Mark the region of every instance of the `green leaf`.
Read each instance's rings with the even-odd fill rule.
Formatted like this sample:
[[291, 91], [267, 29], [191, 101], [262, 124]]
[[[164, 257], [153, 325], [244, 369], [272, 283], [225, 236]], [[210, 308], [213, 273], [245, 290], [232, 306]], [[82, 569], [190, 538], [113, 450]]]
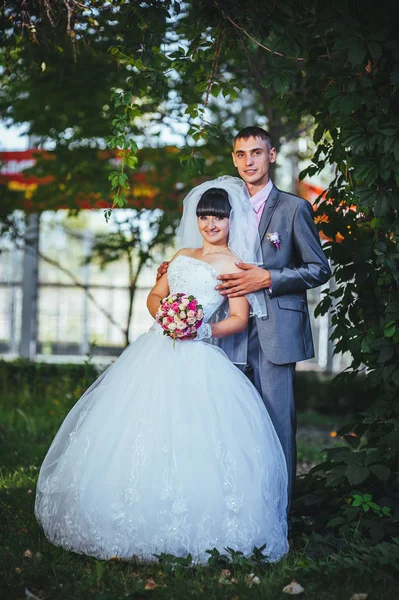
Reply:
[[322, 122], [320, 122], [317, 127], [314, 133], [313, 138], [314, 142], [317, 144], [322, 138], [324, 134], [325, 129], [325, 124]]
[[399, 301], [397, 300], [392, 300], [388, 305], [385, 311], [387, 315], [394, 313], [399, 313]]
[[395, 351], [395, 349], [393, 345], [389, 345], [391, 346], [383, 346], [380, 351], [377, 360], [380, 363], [389, 361], [393, 356]]
[[381, 46], [377, 43], [371, 40], [368, 44], [368, 48], [372, 57], [374, 60], [378, 60], [382, 55], [382, 50]]
[[346, 470], [346, 475], [350, 484], [353, 485], [358, 485], [362, 483], [368, 477], [370, 472], [367, 467], [363, 467], [356, 465], [349, 465]]
[[330, 520], [327, 524], [327, 527], [334, 527], [342, 524], [345, 522], [343, 518], [341, 517], [334, 517], [334, 518]]
[[384, 332], [384, 336], [390, 338], [388, 337], [393, 337], [396, 331], [396, 323], [394, 320], [393, 322], [391, 321], [385, 325]]
[[399, 431], [397, 430], [391, 432], [387, 434], [380, 440], [380, 444], [386, 446], [390, 448], [399, 448]]
[[186, 171], [189, 177], [193, 177], [202, 173], [205, 165], [205, 157], [198, 152], [192, 153], [190, 150], [188, 153], [183, 151], [179, 159], [181, 163]]
[[370, 353], [373, 351], [371, 346], [370, 344], [370, 340], [369, 335], [367, 335], [363, 337], [361, 343], [361, 352], [364, 353]]
[[397, 135], [398, 131], [398, 129], [393, 127], [383, 127], [382, 129], [381, 127], [380, 133], [381, 133], [385, 136], [393, 136]]
[[329, 486], [335, 485], [345, 474], [346, 472], [346, 467], [344, 466], [340, 466], [335, 468], [328, 474], [328, 475], [326, 479], [326, 485]]
[[278, 75], [273, 78], [273, 86], [277, 93], [281, 95], [283, 95], [287, 93], [289, 89], [289, 81], [283, 76]]
[[126, 161], [129, 168], [134, 169], [136, 166], [138, 162], [138, 157], [134, 155], [128, 155]]
[[341, 452], [335, 455], [334, 457], [334, 461], [339, 462], [343, 462], [348, 465], [356, 465], [360, 466], [362, 463], [362, 459], [360, 455], [357, 453], [346, 449]]
[[347, 115], [351, 113], [355, 107], [355, 103], [353, 99], [349, 96], [342, 96], [340, 99], [339, 103], [339, 107], [343, 114]]
[[377, 196], [376, 191], [375, 189], [368, 187], [366, 189], [362, 188], [358, 188], [357, 193], [360, 199], [361, 206], [368, 207], [373, 205], [375, 201]]
[[350, 47], [348, 53], [351, 64], [355, 66], [363, 62], [366, 56], [366, 50], [365, 46], [357, 42], [353, 42]]

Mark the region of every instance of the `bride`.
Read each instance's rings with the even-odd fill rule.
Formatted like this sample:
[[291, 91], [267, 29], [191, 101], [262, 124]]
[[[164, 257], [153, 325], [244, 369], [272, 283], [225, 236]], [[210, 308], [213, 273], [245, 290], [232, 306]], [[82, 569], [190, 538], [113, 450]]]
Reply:
[[42, 465], [37, 486], [35, 513], [49, 541], [70, 550], [103, 559], [112, 557], [154, 560], [154, 554], [165, 552], [180, 556], [191, 554], [195, 562], [206, 563], [208, 556], [205, 550], [216, 548], [222, 552], [227, 546], [250, 556], [254, 547], [265, 545], [269, 561], [276, 561], [288, 551], [286, 514], [287, 494], [287, 473], [283, 452], [265, 407], [256, 389], [218, 346], [206, 342], [220, 337], [227, 341], [226, 352], [233, 361], [242, 362], [245, 358], [245, 336], [238, 335], [246, 329], [250, 309], [258, 315], [265, 309], [262, 293], [229, 300], [229, 311], [219, 320], [211, 319], [220, 308], [223, 299], [215, 289], [218, 273], [235, 271], [237, 257], [247, 261], [256, 259], [256, 223], [239, 179], [222, 177], [193, 189], [185, 201], [180, 233], [183, 248], [176, 254], [169, 268], [149, 294], [147, 306], [154, 317], [160, 301], [170, 293], [193, 294], [203, 306], [205, 318], [195, 338], [173, 342], [156, 323], [124, 351], [120, 357], [99, 377], [70, 411], [57, 434]]

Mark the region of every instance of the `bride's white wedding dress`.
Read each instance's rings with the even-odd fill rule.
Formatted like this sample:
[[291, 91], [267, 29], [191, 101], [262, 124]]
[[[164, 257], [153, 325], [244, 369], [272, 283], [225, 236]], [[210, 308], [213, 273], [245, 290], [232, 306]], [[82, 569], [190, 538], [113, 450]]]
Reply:
[[[196, 562], [207, 562], [206, 549], [230, 547], [249, 555], [255, 546], [266, 544], [266, 553], [274, 562], [288, 551], [286, 518], [287, 476], [284, 455], [270, 419], [259, 394], [248, 380], [219, 348], [200, 341], [175, 341], [163, 335], [160, 326], [156, 324], [127, 348], [84, 394], [67, 416], [56, 436], [43, 463], [38, 480], [35, 513], [49, 540], [70, 550], [104, 559], [112, 557], [154, 559], [153, 555], [165, 552], [185, 556], [190, 552]], [[170, 265], [168, 276], [171, 293], [184, 292], [195, 295], [203, 305], [206, 321], [220, 304], [221, 297], [215, 289], [217, 273], [208, 263], [180, 255]]]

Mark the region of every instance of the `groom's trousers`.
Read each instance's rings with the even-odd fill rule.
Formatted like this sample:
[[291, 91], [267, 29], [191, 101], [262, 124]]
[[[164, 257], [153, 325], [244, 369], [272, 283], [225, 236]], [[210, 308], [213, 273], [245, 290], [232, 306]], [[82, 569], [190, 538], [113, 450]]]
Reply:
[[267, 409], [283, 449], [286, 458], [288, 475], [288, 510], [291, 502], [296, 475], [296, 415], [294, 393], [295, 369], [296, 363], [292, 363], [280, 365], [270, 362], [263, 352], [260, 345], [255, 317], [250, 317], [248, 328], [248, 365], [243, 370], [255, 386], [260, 394]]

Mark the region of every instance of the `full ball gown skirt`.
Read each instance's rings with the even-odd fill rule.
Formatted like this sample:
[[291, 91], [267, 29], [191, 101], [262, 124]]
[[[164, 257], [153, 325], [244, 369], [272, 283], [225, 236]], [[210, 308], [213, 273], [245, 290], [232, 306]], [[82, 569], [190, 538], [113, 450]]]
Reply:
[[[228, 547], [250, 555], [254, 547], [266, 546], [265, 554], [274, 562], [288, 551], [286, 514], [287, 496], [287, 472], [282, 448], [260, 396], [251, 383], [220, 349], [202, 341], [171, 341], [156, 323], [148, 333], [141, 336], [96, 380], [67, 415], [48, 452], [41, 468], [37, 488], [35, 513], [49, 541], [72, 551], [105, 559], [112, 557], [154, 560], [154, 554], [165, 552], [180, 556], [191, 553], [195, 562], [207, 562], [207, 549], [217, 548], [221, 552]], [[204, 306], [205, 317], [209, 318], [220, 302], [220, 296], [214, 289], [217, 274], [209, 264], [180, 255], [170, 266], [168, 275], [171, 293], [184, 292], [194, 294]]]

